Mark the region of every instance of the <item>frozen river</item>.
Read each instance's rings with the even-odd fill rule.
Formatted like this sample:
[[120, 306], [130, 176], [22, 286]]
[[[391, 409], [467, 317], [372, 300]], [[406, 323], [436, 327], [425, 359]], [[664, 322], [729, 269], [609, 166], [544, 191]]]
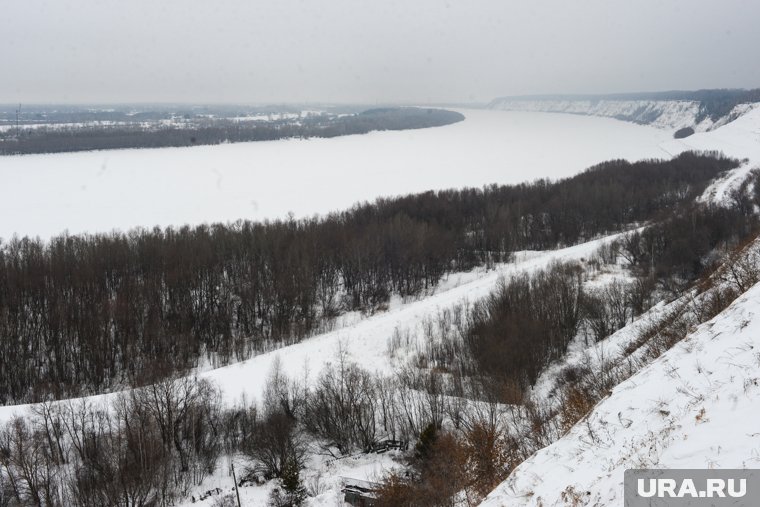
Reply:
[[286, 217], [290, 211], [298, 217], [344, 209], [358, 201], [427, 190], [570, 176], [591, 165], [612, 158], [634, 159], [669, 156], [659, 146], [672, 137], [670, 132], [605, 118], [561, 114], [480, 110], [460, 110], [467, 117], [463, 122], [443, 127], [411, 131], [381, 132], [328, 139], [288, 140], [206, 146], [0, 157], [0, 237], [6, 239], [15, 234], [48, 237], [66, 230], [72, 233], [208, 222]]

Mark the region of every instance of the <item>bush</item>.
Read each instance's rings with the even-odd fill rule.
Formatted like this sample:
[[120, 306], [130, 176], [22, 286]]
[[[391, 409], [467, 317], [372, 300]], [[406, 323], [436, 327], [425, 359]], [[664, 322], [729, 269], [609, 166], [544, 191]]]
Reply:
[[567, 431], [590, 412], [597, 401], [591, 394], [589, 390], [583, 388], [578, 384], [571, 384], [564, 390], [562, 399], [560, 415], [561, 428], [563, 432]]
[[467, 457], [465, 447], [452, 433], [439, 434], [422, 458], [415, 461], [413, 472], [408, 478], [394, 471], [382, 481], [377, 493], [377, 507], [433, 507], [453, 505], [453, 498], [467, 485]]
[[695, 132], [693, 128], [691, 127], [687, 127], [679, 129], [675, 132], [673, 137], [676, 139], [679, 139], [688, 137], [694, 134]]
[[245, 443], [244, 452], [256, 463], [250, 472], [261, 473], [266, 479], [281, 478], [289, 466], [293, 466], [294, 462], [300, 468], [306, 451], [305, 445], [298, 434], [297, 421], [283, 412], [276, 412], [257, 422], [249, 441]]

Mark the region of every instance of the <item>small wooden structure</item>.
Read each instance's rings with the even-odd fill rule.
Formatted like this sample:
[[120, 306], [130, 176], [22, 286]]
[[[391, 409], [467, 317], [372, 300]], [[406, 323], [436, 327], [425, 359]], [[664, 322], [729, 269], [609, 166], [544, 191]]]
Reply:
[[379, 442], [372, 447], [371, 452], [381, 454], [388, 451], [394, 449], [404, 451], [408, 449], [408, 441], [392, 440], [388, 440], [384, 440]]
[[379, 484], [373, 482], [357, 479], [342, 477], [344, 486], [341, 491], [344, 495], [344, 501], [353, 507], [374, 507], [376, 499], [376, 494]]

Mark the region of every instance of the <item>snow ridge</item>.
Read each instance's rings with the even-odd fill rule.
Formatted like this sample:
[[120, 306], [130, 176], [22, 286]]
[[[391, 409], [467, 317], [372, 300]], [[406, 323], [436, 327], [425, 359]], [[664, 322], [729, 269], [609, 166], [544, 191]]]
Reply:
[[492, 109], [515, 111], [564, 113], [608, 117], [630, 122], [649, 125], [666, 130], [674, 130], [691, 127], [697, 132], [710, 131], [732, 121], [753, 108], [754, 104], [739, 104], [726, 116], [715, 121], [708, 118], [700, 119], [701, 105], [698, 101], [680, 100], [633, 100], [543, 99], [522, 99], [500, 98], [495, 100], [488, 106]]

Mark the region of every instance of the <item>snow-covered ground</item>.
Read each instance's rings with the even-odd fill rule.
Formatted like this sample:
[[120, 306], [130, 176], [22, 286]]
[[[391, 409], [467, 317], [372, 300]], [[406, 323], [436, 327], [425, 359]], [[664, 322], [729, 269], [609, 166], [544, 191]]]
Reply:
[[686, 127], [692, 127], [698, 132], [714, 130], [732, 121], [754, 108], [757, 104], [739, 104], [726, 116], [715, 121], [709, 118], [705, 118], [698, 122], [697, 120], [700, 110], [700, 102], [684, 100], [585, 100], [517, 99], [503, 98], [494, 100], [489, 106], [494, 109], [512, 111], [565, 113], [608, 117], [652, 126], [673, 131]]
[[361, 320], [350, 326], [311, 338], [299, 343], [239, 363], [205, 372], [200, 375], [223, 386], [224, 397], [228, 404], [233, 404], [245, 395], [248, 400], [260, 399], [267, 376], [276, 357], [280, 358], [282, 371], [292, 378], [314, 381], [325, 363], [335, 360], [340, 347], [347, 355], [347, 359], [369, 371], [381, 374], [391, 374], [397, 364], [396, 359], [403, 360], [405, 356], [391, 358], [388, 352], [388, 342], [397, 329], [413, 338], [409, 350], [414, 351], [414, 344], [422, 340], [424, 321], [442, 310], [455, 306], [463, 301], [473, 302], [490, 294], [500, 278], [519, 272], [528, 272], [547, 267], [551, 262], [577, 260], [590, 257], [602, 243], [610, 241], [619, 235], [614, 235], [564, 249], [541, 252], [517, 252], [515, 262], [499, 265], [496, 269], [488, 271], [478, 269], [468, 273], [451, 275], [433, 295], [411, 303], [392, 305], [389, 310]]
[[[309, 495], [307, 506], [312, 507], [343, 507], [343, 495], [341, 491], [346, 482], [364, 481], [372, 483], [377, 483], [392, 470], [400, 468], [398, 451], [389, 451], [384, 454], [365, 454], [359, 453], [337, 459], [319, 454], [311, 454], [301, 473], [301, 480]], [[186, 499], [178, 503], [176, 507], [212, 507], [217, 499], [225, 495], [235, 494], [230, 464], [234, 462], [238, 478], [246, 463], [244, 459], [223, 457], [214, 474], [205, 479], [201, 485], [193, 488]], [[268, 496], [275, 485], [274, 481], [261, 485], [247, 484], [238, 488], [242, 506], [247, 507], [258, 507], [267, 505]], [[198, 500], [210, 491], [210, 495], [202, 501]], [[221, 491], [214, 491], [217, 487]]]
[[738, 168], [729, 172], [725, 177], [718, 180], [706, 190], [701, 200], [717, 203], [726, 202], [732, 190], [740, 186], [751, 170], [760, 168], [760, 107], [753, 107], [737, 119], [713, 131], [697, 133], [684, 139], [672, 139], [660, 145], [663, 150], [673, 155], [689, 150], [709, 151], [714, 150], [722, 151], [726, 155], [746, 161]]
[[[612, 235], [578, 245], [553, 251], [517, 251], [513, 262], [501, 264], [490, 270], [479, 268], [469, 272], [453, 274], [439, 284], [434, 293], [421, 299], [408, 302], [394, 300], [388, 310], [366, 317], [354, 313], [343, 319], [336, 330], [306, 339], [299, 343], [278, 349], [229, 366], [203, 371], [199, 376], [210, 380], [221, 388], [223, 406], [231, 407], [262, 398], [266, 380], [276, 360], [284, 374], [312, 385], [327, 362], [336, 361], [339, 349], [344, 350], [347, 359], [370, 371], [385, 375], [392, 374], [395, 367], [403, 362], [423, 344], [425, 321], [442, 310], [454, 307], [464, 301], [473, 302], [490, 294], [500, 279], [519, 272], [530, 272], [547, 267], [553, 262], [589, 259], [600, 246], [620, 235]], [[320, 494], [308, 501], [310, 506], [330, 507], [342, 505], [341, 489], [344, 477], [375, 482], [399, 464], [394, 460], [394, 454], [359, 454], [331, 460], [315, 451], [301, 474], [305, 486]], [[214, 474], [193, 490], [181, 506], [197, 505], [210, 506], [222, 496], [232, 494], [233, 483], [229, 465], [232, 458], [228, 456], [221, 460]], [[240, 488], [241, 501], [247, 506], [264, 506], [274, 483], [258, 486], [250, 485]], [[31, 405], [0, 406], [0, 424], [16, 416], [30, 414]], [[394, 354], [390, 355], [388, 345], [397, 329], [411, 338]], [[89, 396], [86, 401], [96, 406], [107, 407], [117, 393]], [[217, 488], [221, 490], [199, 502], [191, 500]], [[245, 465], [245, 459], [237, 459], [238, 474]]]
[[507, 99], [496, 99], [490, 104], [490, 108], [512, 111], [529, 111], [579, 114], [614, 118], [648, 124], [658, 128], [667, 129], [677, 129], [695, 125], [700, 103], [694, 101], [636, 100], [544, 100]]
[[710, 132], [700, 132], [683, 139], [671, 139], [661, 144], [663, 150], [671, 154], [676, 154], [688, 149], [705, 150], [719, 150], [730, 156], [742, 159], [749, 158], [755, 163], [760, 163], [760, 107], [755, 107], [732, 122]]
[[655, 361], [619, 385], [560, 440], [538, 452], [519, 466], [483, 503], [483, 507], [530, 505], [554, 506], [573, 505], [596, 506], [622, 505], [623, 474], [626, 469], [645, 468], [760, 468], [760, 433], [758, 429], [760, 392], [760, 283], [752, 288], [716, 317], [702, 325]]
[[432, 189], [521, 182], [541, 177], [554, 178], [573, 175], [589, 166], [611, 158], [637, 159], [669, 156], [658, 146], [669, 139], [669, 134], [658, 129], [602, 118], [570, 115], [479, 110], [462, 110], [466, 120], [445, 127], [391, 132], [380, 132], [329, 139], [289, 140], [180, 148], [144, 149], [0, 157], [0, 238], [9, 239], [13, 234], [49, 237], [67, 229], [72, 233], [208, 222], [285, 217], [290, 210], [298, 217], [345, 209], [358, 201]]
[[[620, 384], [582, 420], [557, 442], [539, 451], [518, 467], [482, 504], [487, 507], [522, 505], [562, 506], [567, 505], [621, 505], [623, 472], [631, 468], [757, 468], [760, 464], [760, 434], [756, 429], [760, 396], [760, 305], [760, 284], [751, 289], [715, 318], [704, 324], [654, 362]], [[662, 148], [674, 155], [686, 150], [717, 150], [747, 161], [710, 186], [701, 197], [702, 202], [723, 203], [745, 178], [751, 169], [760, 167], [760, 109], [754, 108], [736, 120], [713, 131], [663, 143]], [[551, 392], [557, 372], [562, 365], [598, 360], [603, 353], [613, 357], [628, 344], [649, 321], [676, 306], [677, 302], [657, 305], [634, 323], [622, 329], [588, 351], [579, 349], [545, 371], [534, 388], [533, 396], [545, 397]]]
[[[304, 141], [297, 140], [187, 148], [116, 151], [0, 158], [0, 238], [17, 233], [47, 236], [66, 230], [91, 232], [118, 228], [281, 216], [291, 209], [297, 216], [344, 208], [357, 200], [418, 190], [571, 175], [592, 164], [610, 158], [666, 157], [689, 149], [718, 150], [750, 161], [706, 191], [705, 199], [720, 200], [752, 168], [760, 164], [760, 109], [754, 109], [734, 122], [713, 131], [675, 141], [664, 131], [603, 118], [570, 115], [492, 111], [465, 111], [466, 121], [440, 128]], [[581, 424], [560, 441], [535, 455], [495, 492], [487, 505], [531, 504], [541, 493], [548, 499], [563, 491], [556, 486], [576, 484], [605, 502], [617, 494], [619, 473], [630, 463], [669, 466], [738, 466], [741, 455], [749, 467], [760, 449], [719, 448], [714, 438], [725, 430], [750, 435], [745, 425], [753, 420], [747, 397], [759, 394], [750, 373], [759, 370], [760, 325], [751, 318], [760, 304], [760, 287], [756, 287], [717, 318], [619, 388], [591, 416], [605, 440], [601, 447], [589, 441]], [[198, 372], [220, 386], [226, 406], [260, 398], [266, 378], [276, 357], [287, 375], [311, 382], [342, 346], [350, 360], [373, 372], [390, 373], [400, 357], [388, 354], [388, 343], [396, 330], [408, 331], [420, 341], [425, 320], [446, 308], [488, 295], [499, 279], [517, 271], [538, 269], [555, 260], [587, 259], [607, 238], [556, 251], [518, 253], [516, 262], [449, 276], [433, 294], [414, 302], [394, 301], [388, 310], [368, 317], [349, 315], [337, 329], [227, 367]], [[337, 505], [338, 475], [370, 479], [392, 463], [385, 458], [364, 457], [334, 465], [318, 464], [311, 469], [329, 473], [329, 489], [313, 505]], [[202, 486], [230, 488], [231, 483], [224, 466]], [[268, 493], [268, 488], [249, 488], [244, 494], [250, 505], [258, 505]], [[0, 407], [0, 422], [27, 411], [28, 406]], [[90, 397], [92, 403], [106, 403], [113, 394]], [[656, 410], [663, 402], [672, 405], [666, 417]], [[657, 461], [644, 462], [640, 449], [646, 450]], [[684, 389], [700, 393], [697, 398], [683, 395]], [[626, 426], [628, 418], [641, 423]], [[705, 455], [710, 462], [697, 463]]]

